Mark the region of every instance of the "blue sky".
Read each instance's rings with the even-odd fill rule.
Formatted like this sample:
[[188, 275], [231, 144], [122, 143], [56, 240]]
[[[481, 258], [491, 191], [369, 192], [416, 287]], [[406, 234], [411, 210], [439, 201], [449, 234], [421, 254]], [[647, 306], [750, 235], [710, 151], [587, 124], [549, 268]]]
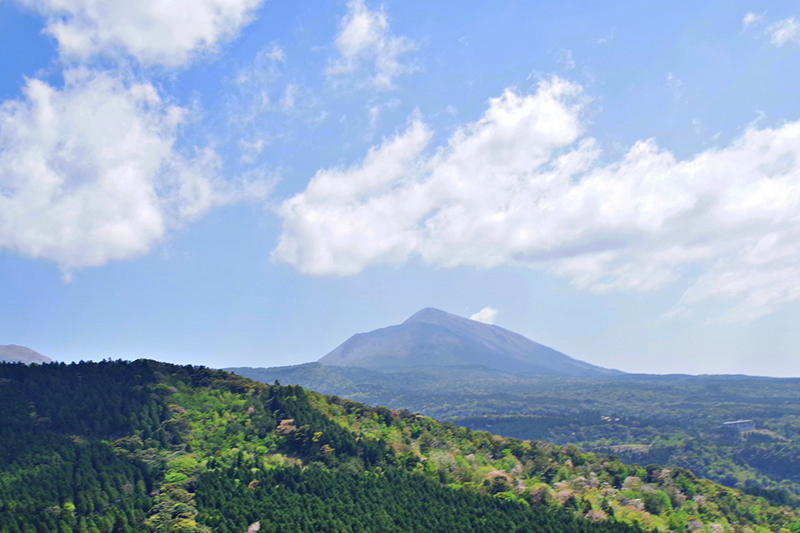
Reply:
[[425, 306], [490, 321], [591, 363], [636, 372], [739, 373], [800, 376], [800, 97], [800, 5], [795, 2], [463, 2], [458, 5], [429, 2], [202, 0], [122, 2], [93, 0], [3, 0], [0, 8], [0, 344], [23, 344], [57, 360], [147, 357], [213, 366], [274, 366], [316, 360], [352, 334], [398, 323]]

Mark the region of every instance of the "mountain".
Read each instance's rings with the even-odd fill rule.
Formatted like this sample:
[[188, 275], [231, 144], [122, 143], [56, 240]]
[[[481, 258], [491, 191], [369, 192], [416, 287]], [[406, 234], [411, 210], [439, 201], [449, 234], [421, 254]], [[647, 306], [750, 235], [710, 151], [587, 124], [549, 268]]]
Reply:
[[620, 371], [606, 369], [583, 362], [503, 328], [467, 319], [434, 308], [427, 308], [418, 312], [401, 324], [355, 335], [318, 361], [321, 365], [367, 368], [379, 370], [394, 370], [404, 368], [435, 367], [472, 367], [513, 374], [542, 375], [555, 375], [569, 377], [585, 377], [620, 374]]
[[622, 463], [617, 457], [539, 441], [523, 441], [459, 427], [409, 412], [375, 407], [290, 386], [261, 384], [223, 371], [140, 360], [60, 365], [0, 365], [0, 532], [244, 533], [378, 532], [491, 533], [497, 531], [565, 533], [640, 533], [647, 531], [743, 533], [800, 532], [800, 512], [791, 496], [774, 505], [767, 500], [775, 493], [763, 490], [751, 495], [698, 478], [686, 469]]
[[0, 345], [0, 362], [21, 362], [25, 364], [38, 363], [38, 364], [51, 363], [51, 359], [38, 353], [26, 347], [14, 345]]

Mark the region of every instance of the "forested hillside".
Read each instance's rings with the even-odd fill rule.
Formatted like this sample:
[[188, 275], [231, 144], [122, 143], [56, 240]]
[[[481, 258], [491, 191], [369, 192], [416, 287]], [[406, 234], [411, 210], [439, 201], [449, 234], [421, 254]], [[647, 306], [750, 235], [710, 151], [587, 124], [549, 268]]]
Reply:
[[524, 531], [602, 533], [630, 533], [644, 529], [747, 533], [800, 532], [800, 520], [791, 500], [771, 505], [768, 494], [750, 495], [697, 478], [686, 470], [624, 464], [613, 456], [581, 452], [575, 447], [505, 438], [416, 415], [322, 395], [294, 386], [267, 385], [221, 371], [140, 361], [110, 362], [32, 366], [0, 363], [0, 532], [241, 532], [460, 531], [465, 532]]
[[[583, 449], [615, 453], [628, 463], [654, 463], [670, 467], [682, 467], [730, 487], [781, 490], [800, 496], [800, 379], [744, 376], [628, 375], [594, 378], [524, 377], [477, 368], [456, 368], [432, 367], [399, 371], [327, 366], [312, 363], [290, 367], [229, 369], [241, 375], [269, 383], [278, 380], [367, 403], [414, 411], [471, 428], [523, 439], [543, 439], [556, 444], [575, 444]], [[750, 418], [758, 430], [741, 436], [737, 431], [719, 431], [722, 422]]]

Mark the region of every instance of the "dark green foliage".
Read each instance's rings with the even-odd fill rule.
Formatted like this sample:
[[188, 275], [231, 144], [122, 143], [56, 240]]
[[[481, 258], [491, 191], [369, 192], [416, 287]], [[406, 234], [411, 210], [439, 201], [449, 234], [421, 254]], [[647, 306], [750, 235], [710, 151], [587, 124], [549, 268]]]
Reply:
[[657, 490], [653, 491], [645, 492], [643, 496], [643, 501], [645, 508], [645, 510], [653, 514], [659, 515], [671, 507], [670, 499], [664, 492]]
[[743, 493], [762, 498], [777, 506], [783, 506], [800, 507], [800, 498], [796, 497], [785, 491], [781, 490], [765, 489], [758, 487], [745, 487], [741, 489]]
[[498, 494], [502, 492], [508, 492], [513, 488], [506, 478], [502, 476], [496, 476], [492, 481], [491, 486], [491, 490], [492, 494]]
[[145, 385], [155, 382], [151, 365], [141, 362], [127, 364], [106, 362], [97, 364], [27, 366], [19, 364], [0, 364], [0, 517], [0, 531], [101, 531], [144, 531], [143, 520], [152, 503], [149, 495], [161, 472], [140, 460], [115, 453], [110, 444], [96, 439], [134, 434], [140, 443], [143, 437], [155, 443], [168, 437], [161, 427], [167, 412], [160, 396], [148, 392]]
[[783, 443], [779, 444], [772, 443], [766, 445], [745, 447], [738, 452], [738, 456], [749, 465], [759, 470], [779, 478], [788, 479], [800, 485], [800, 447], [796, 444]]
[[0, 364], [0, 397], [5, 408], [0, 413], [0, 422], [4, 427], [29, 428], [31, 419], [51, 431], [87, 436], [102, 437], [122, 436], [137, 430], [152, 433], [158, 430], [166, 415], [164, 403], [154, 396], [144, 387], [155, 382], [153, 366], [144, 361], [131, 363], [109, 362], [64, 365], [64, 363], [29, 367], [21, 364]]
[[567, 416], [539, 415], [491, 415], [460, 417], [456, 417], [451, 420], [457, 425], [468, 427], [473, 430], [489, 431], [501, 435], [515, 436], [517, 438], [534, 440], [541, 439], [548, 439], [552, 441], [554, 431], [562, 431], [574, 434], [583, 430], [588, 426], [600, 425], [601, 421], [599, 413], [594, 413], [582, 418]]
[[[313, 465], [304, 470], [296, 468], [254, 473], [244, 469], [204, 474], [201, 478], [196, 498], [205, 510], [198, 520], [222, 533], [242, 533], [251, 523], [260, 522], [260, 532], [275, 533], [283, 532], [312, 533], [355, 531], [366, 533], [425, 532], [458, 533], [532, 532], [551, 533], [634, 533], [642, 530], [621, 523], [607, 522], [594, 524], [562, 511], [528, 507], [466, 490], [450, 489], [423, 477], [395, 470], [380, 474], [353, 474], [333, 472]], [[256, 488], [248, 488], [252, 479], [258, 480]]]
[[[272, 409], [277, 419], [292, 419], [296, 429], [286, 436], [285, 450], [312, 460], [321, 458], [323, 446], [327, 445], [334, 449], [339, 456], [353, 456], [358, 455], [358, 444], [353, 434], [318, 411], [313, 409], [303, 389], [297, 386], [273, 386], [268, 387], [263, 396], [266, 408]], [[380, 459], [370, 452], [369, 459], [372, 464]], [[320, 433], [318, 439], [314, 439], [315, 433]]]

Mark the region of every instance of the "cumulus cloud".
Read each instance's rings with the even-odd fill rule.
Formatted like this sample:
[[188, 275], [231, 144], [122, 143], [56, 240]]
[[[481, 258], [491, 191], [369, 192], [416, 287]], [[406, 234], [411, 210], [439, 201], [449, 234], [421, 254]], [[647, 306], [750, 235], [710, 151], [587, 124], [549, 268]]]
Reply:
[[[415, 250], [416, 230], [412, 221], [418, 220], [428, 208], [416, 195], [410, 175], [414, 175], [418, 157], [430, 139], [431, 131], [416, 119], [404, 133], [371, 150], [361, 164], [347, 169], [319, 170], [304, 192], [282, 203], [278, 211], [284, 223], [283, 232], [273, 256], [276, 260], [286, 262], [309, 274], [357, 274], [370, 262], [399, 262], [405, 260]], [[409, 197], [407, 202], [385, 190], [400, 182], [408, 185], [395, 193]], [[385, 208], [384, 216], [375, 216]], [[375, 224], [369, 228], [363, 224]]]
[[431, 130], [415, 116], [406, 129], [371, 149], [363, 161], [348, 168], [319, 170], [304, 191], [282, 203], [278, 211], [284, 228], [272, 258], [312, 275], [351, 275], [374, 263], [399, 264], [414, 257], [438, 267], [472, 266], [486, 269], [503, 265], [542, 269], [568, 278], [574, 287], [595, 292], [655, 290], [688, 275], [692, 286], [670, 314], [685, 315], [704, 300], [729, 299], [731, 307], [721, 320], [750, 321], [800, 298], [800, 121], [772, 128], [750, 125], [741, 137], [723, 149], [712, 149], [681, 161], [650, 139], [636, 142], [619, 162], [600, 164], [598, 143], [583, 133], [581, 86], [555, 78], [542, 83], [534, 94], [523, 95], [510, 89], [490, 101], [483, 118], [456, 131], [444, 146], [430, 150]]
[[84, 60], [98, 54], [116, 54], [121, 52], [131, 55], [143, 64], [156, 64], [172, 67], [183, 65], [198, 51], [213, 51], [221, 42], [233, 38], [243, 26], [251, 20], [254, 11], [264, 0], [173, 0], [169, 2], [146, 0], [111, 2], [104, 0], [17, 0], [23, 5], [35, 9], [47, 19], [45, 31], [57, 40], [60, 53], [65, 57]]
[[198, 150], [190, 157], [181, 156], [175, 149], [176, 131], [187, 110], [164, 102], [150, 83], [128, 83], [111, 74], [77, 70], [65, 71], [65, 87], [58, 89], [38, 79], [27, 80], [23, 97], [0, 104], [0, 246], [28, 256], [56, 261], [65, 272], [145, 254], [171, 230], [202, 215], [219, 205], [267, 193], [259, 180], [233, 185], [219, 179], [219, 157], [209, 148]]
[[370, 69], [370, 85], [380, 89], [388, 89], [393, 87], [393, 81], [397, 76], [413, 71], [413, 66], [401, 63], [399, 58], [406, 53], [415, 49], [415, 43], [405, 37], [393, 35], [390, 29], [387, 14], [383, 7], [376, 11], [370, 10], [363, 0], [350, 0], [347, 4], [347, 12], [341, 21], [335, 43], [339, 56], [332, 59], [326, 71], [327, 76], [334, 77], [356, 73], [364, 65]]
[[482, 309], [478, 312], [470, 316], [469, 319], [491, 325], [494, 325], [498, 312], [498, 310], [492, 308], [487, 306]]
[[800, 39], [800, 24], [796, 20], [794, 16], [780, 21], [770, 26], [766, 30], [770, 40], [770, 43], [777, 47], [781, 47], [790, 43], [797, 43]]

